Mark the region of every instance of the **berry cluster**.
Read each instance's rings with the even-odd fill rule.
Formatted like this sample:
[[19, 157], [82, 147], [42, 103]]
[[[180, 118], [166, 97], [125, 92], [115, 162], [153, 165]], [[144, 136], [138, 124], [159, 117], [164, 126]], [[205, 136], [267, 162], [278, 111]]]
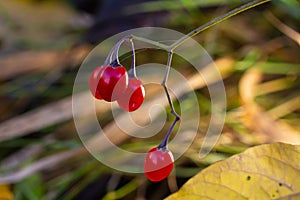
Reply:
[[[108, 101], [108, 102], [117, 101], [118, 105], [125, 111], [130, 112], [137, 110], [142, 105], [145, 96], [145, 92], [143, 84], [136, 76], [135, 63], [135, 51], [133, 42], [131, 37], [125, 37], [116, 44], [109, 54], [103, 66], [97, 67], [92, 73], [89, 80], [89, 87], [92, 94], [96, 99]], [[179, 119], [179, 117], [175, 111], [166, 85], [166, 80], [168, 76], [171, 61], [172, 57], [172, 53], [170, 51], [165, 77], [162, 83], [166, 93], [172, 112], [176, 118], [165, 137], [159, 146], [152, 149], [147, 153], [144, 164], [144, 171], [148, 179], [155, 182], [165, 179], [172, 171], [174, 164], [174, 159], [172, 153], [167, 148], [168, 139], [176, 123]], [[130, 70], [127, 72], [124, 66], [120, 65], [118, 53], [120, 46], [126, 40], [131, 41], [132, 53], [132, 64]]]
[[[92, 94], [96, 99], [100, 100], [102, 99], [109, 102], [116, 101], [123, 110], [130, 112], [137, 110], [142, 104], [144, 100], [145, 94], [145, 90], [143, 85], [141, 81], [136, 77], [135, 68], [135, 61], [127, 74], [125, 67], [120, 64], [117, 57], [114, 61], [107, 65], [97, 67], [92, 73], [89, 80], [89, 87]], [[115, 49], [117, 52], [121, 43]], [[134, 48], [133, 50], [133, 56], [134, 54]], [[117, 56], [117, 53], [113, 52]]]

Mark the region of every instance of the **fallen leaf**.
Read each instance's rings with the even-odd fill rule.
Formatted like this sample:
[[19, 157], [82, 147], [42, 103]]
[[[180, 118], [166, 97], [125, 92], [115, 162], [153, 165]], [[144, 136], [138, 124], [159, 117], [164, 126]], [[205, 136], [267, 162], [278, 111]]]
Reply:
[[270, 144], [260, 145], [249, 149], [242, 153], [212, 165], [199, 173], [188, 181], [178, 192], [173, 194], [167, 198], [167, 200], [182, 199], [188, 200], [197, 199], [203, 199], [218, 200], [222, 199], [231, 200], [239, 200], [248, 199], [252, 200], [287, 199], [300, 199], [300, 146], [281, 143]]

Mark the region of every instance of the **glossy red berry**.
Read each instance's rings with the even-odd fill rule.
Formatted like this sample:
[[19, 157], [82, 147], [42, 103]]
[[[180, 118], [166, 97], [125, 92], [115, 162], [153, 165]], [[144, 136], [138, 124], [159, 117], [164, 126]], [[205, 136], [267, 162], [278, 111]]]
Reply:
[[103, 66], [100, 66], [96, 68], [91, 74], [89, 81], [89, 88], [93, 96], [98, 99], [102, 99], [101, 95], [100, 94], [98, 89], [99, 87], [99, 82], [101, 75], [102, 72], [104, 68]]
[[114, 67], [110, 66], [106, 66], [102, 73], [99, 81], [98, 88], [99, 93], [103, 99], [110, 102], [113, 101], [117, 100], [125, 90], [126, 90], [128, 81], [128, 77], [126, 69], [122, 66], [118, 66]]
[[150, 181], [156, 182], [160, 181], [166, 178], [171, 172], [173, 168], [174, 164], [174, 159], [172, 154], [169, 150], [165, 149], [166, 150], [156, 148], [152, 148], [147, 154], [144, 164], [144, 170], [145, 174]]
[[120, 107], [124, 110], [130, 112], [137, 110], [142, 104], [144, 100], [145, 95], [145, 91], [144, 87], [142, 83], [139, 79], [135, 78], [130, 78], [128, 82], [128, 85], [126, 89], [123, 93], [122, 95], [117, 101]]

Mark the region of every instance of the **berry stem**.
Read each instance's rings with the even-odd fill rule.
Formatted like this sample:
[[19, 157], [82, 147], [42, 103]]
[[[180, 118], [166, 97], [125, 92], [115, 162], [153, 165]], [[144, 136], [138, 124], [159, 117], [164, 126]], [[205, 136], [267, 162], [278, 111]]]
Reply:
[[104, 65], [108, 65], [112, 63], [119, 65], [120, 65], [119, 56], [119, 51], [120, 47], [126, 40], [131, 39], [132, 39], [132, 37], [130, 34], [129, 36], [125, 36], [118, 41], [111, 50], [108, 55], [104, 63]]
[[167, 148], [168, 140], [176, 124], [180, 119], [180, 118], [176, 116], [176, 117], [168, 131], [164, 138], [160, 144], [157, 148], [160, 150], [164, 150], [163, 151], [167, 150]]
[[169, 104], [171, 109], [171, 113], [177, 118], [178, 118], [179, 121], [180, 117], [176, 112], [174, 108], [173, 103], [171, 99], [169, 91], [168, 92], [167, 82], [170, 70], [173, 54], [173, 53], [171, 50], [168, 55], [168, 59], [166, 67], [166, 71], [164, 77], [164, 78], [161, 84], [163, 87], [165, 91], [168, 101]]
[[131, 67], [128, 73], [128, 77], [131, 78], [136, 78], [136, 62], [135, 49], [133, 40], [132, 38], [130, 39], [129, 40], [131, 44], [132, 52], [132, 62]]
[[165, 150], [166, 150], [167, 146], [168, 140], [176, 124], [180, 119], [180, 117], [175, 110], [174, 107], [173, 103], [171, 99], [169, 91], [168, 92], [167, 82], [170, 70], [173, 54], [173, 53], [171, 50], [168, 55], [168, 58], [166, 67], [166, 71], [164, 77], [164, 78], [161, 84], [163, 87], [165, 91], [168, 101], [169, 105], [171, 109], [171, 115], [172, 113], [175, 117], [175, 119], [168, 131], [160, 145], [159, 144], [158, 149]]

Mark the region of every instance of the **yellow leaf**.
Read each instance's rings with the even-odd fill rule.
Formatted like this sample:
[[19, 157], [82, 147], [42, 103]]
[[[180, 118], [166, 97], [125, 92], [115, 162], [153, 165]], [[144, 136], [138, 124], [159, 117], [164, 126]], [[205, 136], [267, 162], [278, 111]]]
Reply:
[[13, 200], [13, 195], [11, 191], [10, 190], [8, 185], [1, 185], [0, 183], [0, 200]]
[[240, 154], [214, 164], [202, 171], [192, 178], [177, 192], [168, 197], [167, 200], [173, 200], [178, 199], [191, 200], [195, 199], [202, 200], [220, 200], [224, 199], [229, 200], [265, 200], [276, 199], [280, 200], [287, 199], [300, 199], [300, 146], [296, 146], [282, 143], [275, 143], [262, 145], [251, 148]]

